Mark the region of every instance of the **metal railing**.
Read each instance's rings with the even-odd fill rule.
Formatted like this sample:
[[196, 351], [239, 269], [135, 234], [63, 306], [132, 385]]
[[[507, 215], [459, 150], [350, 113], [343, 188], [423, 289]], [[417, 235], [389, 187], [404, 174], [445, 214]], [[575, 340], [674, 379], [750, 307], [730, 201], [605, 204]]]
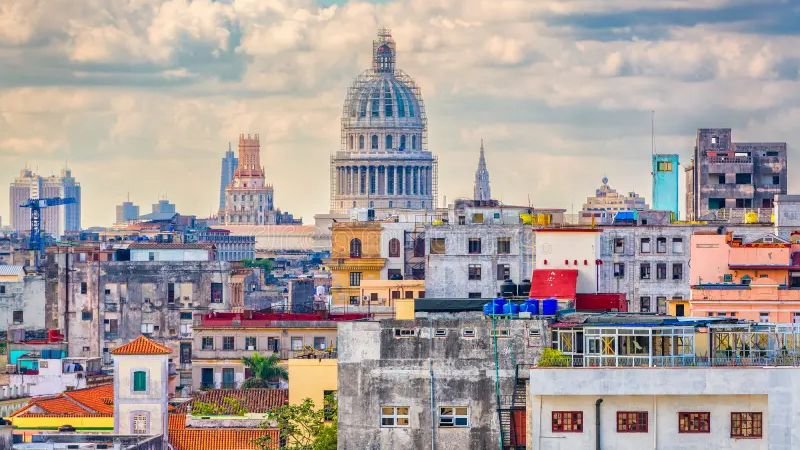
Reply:
[[[703, 367], [800, 367], [800, 355], [790, 355], [716, 356], [712, 357], [688, 355], [664, 356], [637, 356], [603, 355], [566, 355], [563, 365], [554, 365], [558, 367]], [[519, 378], [526, 378], [525, 374], [528, 369], [535, 367], [540, 367], [532, 364], [519, 364], [517, 368]]]

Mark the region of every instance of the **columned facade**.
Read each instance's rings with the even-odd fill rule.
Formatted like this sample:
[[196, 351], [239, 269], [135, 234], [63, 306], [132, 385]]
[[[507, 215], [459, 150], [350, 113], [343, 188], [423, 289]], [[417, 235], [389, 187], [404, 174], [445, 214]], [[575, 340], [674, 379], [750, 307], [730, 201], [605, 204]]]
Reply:
[[427, 148], [427, 127], [424, 106], [418, 87], [410, 77], [395, 67], [395, 45], [388, 30], [380, 30], [373, 44], [373, 66], [357, 78], [348, 92], [344, 107], [342, 123], [342, 147], [333, 157], [331, 163], [331, 212], [346, 213], [355, 208], [373, 208], [378, 216], [392, 215], [392, 211], [403, 209], [428, 210], [435, 209], [437, 160]]

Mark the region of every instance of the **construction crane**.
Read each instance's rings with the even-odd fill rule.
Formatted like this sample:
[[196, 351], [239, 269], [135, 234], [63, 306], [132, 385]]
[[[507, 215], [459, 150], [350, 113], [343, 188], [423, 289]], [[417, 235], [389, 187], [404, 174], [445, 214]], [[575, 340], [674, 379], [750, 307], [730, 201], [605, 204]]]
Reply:
[[37, 251], [41, 253], [44, 249], [44, 241], [41, 234], [41, 210], [44, 208], [72, 204], [76, 203], [75, 198], [69, 198], [51, 197], [53, 198], [30, 199], [26, 202], [20, 205], [20, 207], [31, 209], [31, 223], [29, 243], [29, 249]]

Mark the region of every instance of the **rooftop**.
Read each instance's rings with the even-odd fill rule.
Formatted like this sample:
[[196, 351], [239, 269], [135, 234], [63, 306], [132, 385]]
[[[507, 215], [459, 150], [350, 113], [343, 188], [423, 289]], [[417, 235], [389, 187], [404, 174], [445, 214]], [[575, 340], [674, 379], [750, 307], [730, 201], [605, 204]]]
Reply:
[[284, 389], [211, 389], [213, 390], [195, 392], [192, 399], [175, 407], [175, 413], [189, 413], [191, 407], [196, 401], [206, 403], [223, 406], [226, 398], [232, 398], [238, 400], [245, 409], [250, 413], [265, 413], [273, 409], [288, 403], [288, 390]]
[[210, 250], [213, 248], [213, 244], [203, 243], [173, 243], [151, 242], [136, 242], [130, 244], [128, 248], [131, 249], [195, 249]]
[[321, 311], [309, 313], [258, 312], [249, 310], [241, 313], [225, 312], [212, 312], [201, 317], [199, 326], [204, 327], [258, 327], [285, 326], [287, 322], [315, 322], [322, 324], [329, 322], [349, 321], [360, 320], [368, 318], [368, 314], [358, 313], [330, 313], [326, 311]]
[[167, 347], [156, 342], [142, 335], [132, 341], [117, 348], [111, 351], [111, 355], [159, 355], [161, 354], [166, 355], [171, 353], [171, 350]]
[[113, 385], [110, 383], [89, 388], [73, 390], [50, 396], [37, 397], [30, 400], [28, 404], [11, 414], [11, 417], [109, 417], [113, 415]]

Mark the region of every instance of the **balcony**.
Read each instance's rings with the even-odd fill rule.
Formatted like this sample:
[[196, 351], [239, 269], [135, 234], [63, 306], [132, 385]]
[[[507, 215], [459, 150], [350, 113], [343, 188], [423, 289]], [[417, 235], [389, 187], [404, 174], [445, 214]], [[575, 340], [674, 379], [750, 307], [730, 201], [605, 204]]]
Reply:
[[118, 312], [119, 308], [117, 303], [104, 303], [104, 307], [106, 312]]

